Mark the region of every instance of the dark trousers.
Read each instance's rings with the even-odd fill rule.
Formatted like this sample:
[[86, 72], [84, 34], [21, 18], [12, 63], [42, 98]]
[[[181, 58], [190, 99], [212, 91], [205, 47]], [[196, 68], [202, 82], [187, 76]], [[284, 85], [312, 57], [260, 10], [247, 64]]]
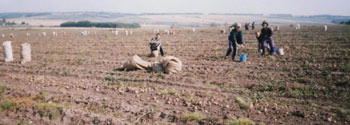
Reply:
[[273, 55], [274, 53], [274, 45], [275, 47], [274, 42], [272, 38], [268, 38], [268, 39], [263, 40], [263, 50], [262, 55], [265, 55], [265, 52], [268, 47], [269, 47], [269, 51], [270, 55]]
[[258, 52], [262, 52], [262, 51], [264, 47], [263, 40], [262, 40], [258, 37], [257, 36], [258, 46]]
[[[161, 55], [162, 56], [164, 56], [164, 52], [162, 46], [160, 45], [159, 47]], [[153, 48], [153, 50], [150, 46], [150, 50], [153, 51], [154, 51], [158, 50], [158, 46], [157, 48]]]
[[160, 46], [160, 50], [161, 56], [164, 56], [164, 52], [162, 46]]
[[226, 57], [227, 55], [228, 57], [233, 50], [232, 60], [233, 58], [234, 60], [237, 53], [238, 47], [236, 43], [236, 42], [229, 41], [229, 47], [226, 53]]

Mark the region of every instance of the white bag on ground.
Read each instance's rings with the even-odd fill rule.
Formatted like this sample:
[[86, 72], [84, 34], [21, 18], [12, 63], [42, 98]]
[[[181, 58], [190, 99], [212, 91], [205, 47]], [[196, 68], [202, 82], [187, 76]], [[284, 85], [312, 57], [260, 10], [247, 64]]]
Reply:
[[21, 64], [23, 64], [31, 61], [31, 51], [30, 44], [26, 43], [22, 44], [21, 45]]
[[140, 69], [144, 69], [151, 68], [151, 63], [143, 60], [139, 57], [139, 56], [135, 55], [123, 63], [122, 68], [124, 69], [131, 70]]
[[277, 55], [282, 55], [283, 57], [284, 53], [284, 49], [283, 48], [279, 48], [281, 49], [278, 49], [277, 53], [279, 54]]
[[11, 43], [11, 41], [7, 41], [3, 43], [3, 47], [4, 57], [4, 61], [7, 62], [12, 62], [14, 60], [13, 57], [13, 53]]
[[163, 58], [161, 62], [162, 66], [164, 69], [165, 73], [169, 73], [168, 74], [180, 72], [182, 69], [182, 63], [178, 58], [171, 56], [167, 56]]

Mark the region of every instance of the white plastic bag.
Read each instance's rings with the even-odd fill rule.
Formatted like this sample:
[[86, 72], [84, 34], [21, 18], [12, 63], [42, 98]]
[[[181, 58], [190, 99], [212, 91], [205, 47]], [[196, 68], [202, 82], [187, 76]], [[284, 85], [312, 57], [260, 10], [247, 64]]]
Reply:
[[3, 43], [4, 58], [4, 61], [7, 62], [12, 62], [14, 60], [13, 57], [13, 53], [12, 48], [11, 41], [7, 41]]
[[30, 44], [26, 43], [22, 44], [21, 45], [21, 64], [23, 64], [31, 61], [31, 51]]

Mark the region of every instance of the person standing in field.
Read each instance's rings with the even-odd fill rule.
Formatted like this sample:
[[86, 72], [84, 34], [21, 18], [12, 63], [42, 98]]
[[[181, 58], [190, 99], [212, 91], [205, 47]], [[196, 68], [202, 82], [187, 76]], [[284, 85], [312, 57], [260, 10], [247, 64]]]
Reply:
[[256, 33], [256, 37], [258, 41], [258, 52], [262, 53], [263, 49], [263, 41], [262, 41], [260, 36], [260, 32], [256, 32], [255, 35]]
[[234, 24], [234, 28], [230, 33], [230, 34], [228, 38], [229, 42], [229, 47], [226, 53], [225, 59], [227, 59], [231, 52], [233, 51], [232, 60], [233, 62], [235, 59], [236, 54], [237, 56], [238, 45], [241, 45], [241, 47], [245, 47], [243, 45], [244, 43], [243, 38], [243, 34], [241, 30], [240, 31], [241, 25], [240, 23], [236, 23]]
[[273, 35], [273, 31], [267, 26], [269, 25], [268, 22], [264, 21], [263, 22], [262, 24], [263, 28], [261, 29], [261, 33], [259, 37], [261, 38], [258, 38], [262, 41], [263, 45], [262, 55], [265, 55], [265, 52], [268, 46], [269, 46], [270, 49], [269, 50], [270, 55], [273, 55], [274, 53], [274, 46], [275, 48], [274, 42], [272, 37]]
[[255, 28], [255, 21], [253, 21], [252, 24], [252, 30], [256, 29]]
[[250, 25], [247, 21], [245, 24], [245, 30], [249, 30], [249, 25]]
[[151, 56], [157, 57], [158, 55], [159, 50], [161, 54], [163, 56], [164, 56], [164, 52], [162, 47], [162, 43], [160, 39], [160, 33], [157, 33], [155, 38], [152, 38], [150, 44], [149, 43], [151, 51]]

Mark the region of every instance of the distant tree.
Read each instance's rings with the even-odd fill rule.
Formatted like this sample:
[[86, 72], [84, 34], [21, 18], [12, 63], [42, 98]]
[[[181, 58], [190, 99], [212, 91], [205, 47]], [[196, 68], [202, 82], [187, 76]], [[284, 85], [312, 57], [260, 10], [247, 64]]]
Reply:
[[4, 16], [2, 19], [3, 24], [4, 23], [6, 22], [6, 18]]
[[339, 23], [342, 24], [350, 25], [350, 20], [346, 20], [348, 21], [343, 21]]
[[23, 21], [21, 24], [24, 25], [27, 23]]
[[84, 21], [80, 21], [78, 22], [66, 22], [61, 24], [60, 26], [63, 27], [94, 27], [111, 28], [138, 28], [142, 27], [140, 25], [136, 23], [132, 24], [119, 23], [103, 22], [105, 23], [101, 22], [96, 23], [94, 22]]

